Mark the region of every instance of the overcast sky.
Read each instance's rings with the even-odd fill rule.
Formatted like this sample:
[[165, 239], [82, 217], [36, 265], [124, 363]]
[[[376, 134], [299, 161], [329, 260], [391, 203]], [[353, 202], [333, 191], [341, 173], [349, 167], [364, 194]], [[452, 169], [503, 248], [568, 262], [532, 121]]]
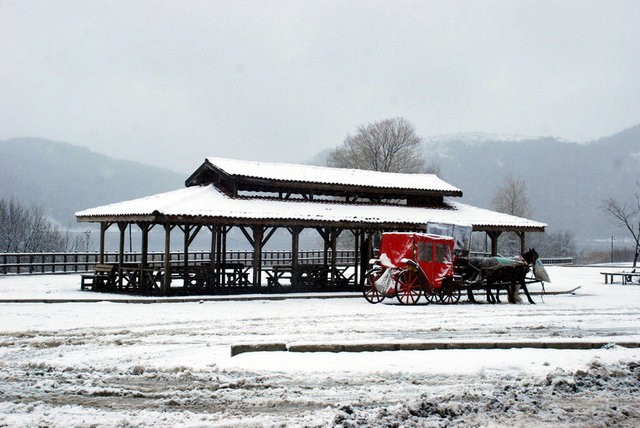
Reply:
[[422, 137], [464, 132], [554, 136], [573, 141], [590, 141], [640, 123], [640, 1], [291, 1], [0, 1], [0, 139], [28, 136], [54, 139], [88, 147], [113, 156], [191, 172], [208, 156], [291, 162], [307, 161], [321, 150], [339, 145], [358, 125], [401, 115], [413, 122]]

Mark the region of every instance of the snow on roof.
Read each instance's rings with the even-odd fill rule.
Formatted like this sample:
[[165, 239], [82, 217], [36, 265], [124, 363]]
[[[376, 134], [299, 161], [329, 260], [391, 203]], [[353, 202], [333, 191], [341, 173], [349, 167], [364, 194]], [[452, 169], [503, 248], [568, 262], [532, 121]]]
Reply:
[[543, 223], [479, 208], [445, 199], [448, 208], [434, 208], [380, 205], [353, 204], [342, 203], [248, 198], [232, 198], [221, 192], [213, 185], [202, 185], [189, 187], [137, 199], [84, 210], [76, 213], [78, 220], [85, 221], [98, 221], [97, 218], [130, 217], [148, 217], [150, 221], [154, 215], [175, 216], [199, 216], [215, 218], [227, 218], [247, 220], [286, 220], [320, 222], [341, 222], [374, 224], [395, 223], [424, 225], [428, 222], [434, 222], [504, 227], [533, 228], [539, 229], [546, 227]]
[[211, 164], [231, 175], [290, 182], [302, 182], [383, 188], [390, 188], [462, 193], [461, 190], [444, 181], [434, 174], [406, 174], [353, 169], [334, 168], [308, 165], [263, 162], [211, 157], [205, 159]]

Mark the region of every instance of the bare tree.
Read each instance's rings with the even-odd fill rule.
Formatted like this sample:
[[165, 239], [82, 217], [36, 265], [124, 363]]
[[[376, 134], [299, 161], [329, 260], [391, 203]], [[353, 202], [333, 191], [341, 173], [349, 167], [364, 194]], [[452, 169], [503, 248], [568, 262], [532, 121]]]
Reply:
[[557, 256], [576, 257], [578, 253], [575, 242], [575, 238], [573, 232], [566, 230], [562, 230], [558, 231], [546, 231], [543, 233], [539, 233], [531, 234], [528, 245], [535, 247], [538, 253], [550, 256]]
[[[496, 211], [520, 217], [527, 217], [531, 215], [530, 201], [527, 192], [525, 181], [521, 178], [508, 175], [501, 186], [497, 189], [492, 200], [493, 207]], [[519, 239], [515, 233], [507, 233], [501, 241], [499, 245], [499, 252], [505, 254], [520, 254], [520, 246]]]
[[609, 218], [619, 227], [626, 229], [634, 240], [635, 246], [633, 262], [633, 268], [636, 268], [638, 258], [640, 250], [640, 195], [637, 191], [633, 196], [633, 201], [620, 201], [612, 197], [603, 200], [602, 207]]
[[424, 171], [429, 174], [434, 174], [440, 177], [442, 177], [442, 170], [441, 165], [438, 159], [432, 159], [427, 166], [426, 166]]
[[415, 127], [407, 120], [403, 118], [394, 118], [378, 121], [358, 128], [355, 135], [347, 135], [342, 145], [329, 154], [327, 165], [331, 167], [361, 169], [387, 172], [420, 173], [425, 172], [425, 161], [422, 152], [422, 140], [416, 133]]
[[62, 251], [67, 248], [68, 241], [60, 229], [45, 217], [43, 209], [36, 207], [29, 209], [13, 199], [8, 200], [0, 199], [0, 251], [9, 252]]
[[520, 217], [529, 217], [531, 214], [530, 201], [527, 192], [525, 181], [521, 178], [517, 178], [508, 174], [502, 186], [498, 188], [492, 200], [493, 207], [496, 211]]

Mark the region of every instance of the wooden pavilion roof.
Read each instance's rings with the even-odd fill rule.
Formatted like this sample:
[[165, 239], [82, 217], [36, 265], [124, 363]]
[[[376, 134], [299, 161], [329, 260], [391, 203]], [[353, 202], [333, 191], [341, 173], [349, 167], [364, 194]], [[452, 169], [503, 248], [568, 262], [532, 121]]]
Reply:
[[237, 196], [240, 191], [272, 192], [283, 194], [299, 193], [305, 195], [324, 195], [351, 198], [367, 198], [372, 200], [389, 199], [407, 199], [409, 204], [416, 205], [422, 200], [430, 201], [447, 196], [462, 197], [462, 191], [433, 174], [406, 174], [350, 169], [334, 168], [306, 165], [259, 162], [210, 157], [185, 181], [187, 187], [208, 184], [214, 184], [229, 195]]
[[182, 224], [233, 225], [298, 226], [310, 227], [327, 226], [350, 228], [396, 229], [401, 228], [419, 230], [424, 228], [428, 222], [434, 222], [472, 225], [477, 230], [543, 231], [547, 224], [471, 206], [446, 198], [442, 205], [434, 207], [419, 207], [400, 205], [389, 205], [321, 201], [289, 200], [248, 197], [233, 197], [221, 191], [214, 185], [198, 185], [146, 197], [90, 209], [75, 213], [79, 222], [141, 222]]

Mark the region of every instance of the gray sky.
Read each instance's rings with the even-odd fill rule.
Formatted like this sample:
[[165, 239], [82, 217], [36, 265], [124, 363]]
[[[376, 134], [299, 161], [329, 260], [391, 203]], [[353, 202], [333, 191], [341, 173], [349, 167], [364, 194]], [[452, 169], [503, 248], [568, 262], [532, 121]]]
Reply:
[[415, 124], [422, 137], [462, 132], [479, 132], [554, 136], [573, 141], [591, 141], [640, 123], [640, 1], [243, 1], [0, 1], [0, 139], [27, 136], [49, 138], [84, 146], [114, 156], [190, 172], [207, 156], [290, 162], [309, 160], [321, 150], [339, 145], [358, 125], [389, 117], [404, 116]]

